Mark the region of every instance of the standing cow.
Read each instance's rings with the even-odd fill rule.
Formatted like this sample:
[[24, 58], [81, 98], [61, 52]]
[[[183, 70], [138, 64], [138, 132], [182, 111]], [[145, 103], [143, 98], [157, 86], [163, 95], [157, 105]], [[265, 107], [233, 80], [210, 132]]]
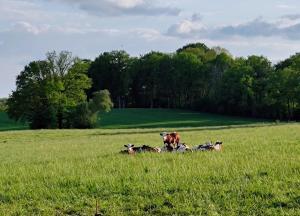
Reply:
[[160, 134], [163, 140], [164, 144], [164, 148], [168, 151], [172, 151], [176, 149], [177, 148], [180, 141], [180, 137], [178, 133], [176, 132], [169, 133], [165, 132], [164, 132], [160, 133]]

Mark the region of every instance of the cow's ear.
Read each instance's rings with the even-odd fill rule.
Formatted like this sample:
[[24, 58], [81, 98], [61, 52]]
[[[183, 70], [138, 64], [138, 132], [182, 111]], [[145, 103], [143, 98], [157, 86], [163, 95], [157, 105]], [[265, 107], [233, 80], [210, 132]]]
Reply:
[[123, 146], [126, 148], [128, 148], [128, 146], [126, 145]]
[[131, 145], [131, 147], [134, 147], [136, 145]]

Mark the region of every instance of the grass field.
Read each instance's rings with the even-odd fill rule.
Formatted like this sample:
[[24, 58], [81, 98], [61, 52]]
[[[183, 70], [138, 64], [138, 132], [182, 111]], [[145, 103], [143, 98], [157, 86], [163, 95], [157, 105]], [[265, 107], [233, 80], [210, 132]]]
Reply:
[[153, 109], [128, 109], [124, 110], [120, 109], [114, 109], [112, 112], [103, 114], [100, 119], [99, 123], [99, 127], [109, 129], [121, 129], [144, 128], [165, 128], [184, 127], [219, 126], [232, 125], [253, 124], [258, 122], [262, 122], [263, 120], [259, 121], [255, 119], [243, 118], [226, 116], [195, 112], [184, 110]]
[[[218, 115], [194, 112], [185, 110], [152, 109], [115, 109], [108, 113], [102, 113], [100, 116], [97, 127], [104, 129], [122, 129], [145, 128], [162, 128], [187, 127], [216, 126], [235, 125], [252, 124], [260, 122], [263, 122], [263, 120], [252, 119]], [[17, 123], [12, 120], [8, 118], [7, 114], [0, 112], [0, 131], [19, 130], [28, 129], [28, 125], [21, 123]]]
[[[70, 130], [12, 131], [0, 132], [0, 215], [94, 215], [95, 199], [99, 200], [101, 212], [105, 215], [295, 215], [300, 215], [300, 124], [284, 124], [258, 123], [250, 120], [224, 119], [218, 122], [218, 117], [203, 115], [203, 123], [187, 127], [192, 118], [182, 118], [182, 124], [177, 120], [179, 112], [175, 112], [173, 117], [169, 113], [168, 121], [173, 127], [160, 121], [157, 125], [154, 120], [143, 120], [138, 115], [130, 117], [124, 122], [119, 123], [112, 119], [117, 119], [112, 113], [110, 126], [108, 116], [103, 117], [102, 125], [106, 128], [135, 128], [134, 122], [140, 122], [138, 127], [147, 127], [143, 129], [116, 129]], [[224, 143], [224, 152], [197, 152], [185, 154], [166, 153], [160, 154], [143, 154], [132, 156], [118, 154], [124, 144], [131, 143], [161, 146], [159, 132], [176, 130], [181, 134], [182, 140], [192, 145], [211, 140], [221, 139]], [[125, 114], [118, 110], [114, 115], [135, 115], [125, 110]], [[165, 117], [168, 113], [152, 113], [153, 119], [155, 115]], [[215, 127], [207, 127], [204, 122], [212, 122], [207, 125]], [[197, 121], [201, 122], [202, 117], [196, 117]], [[154, 128], [147, 128], [150, 124]]]

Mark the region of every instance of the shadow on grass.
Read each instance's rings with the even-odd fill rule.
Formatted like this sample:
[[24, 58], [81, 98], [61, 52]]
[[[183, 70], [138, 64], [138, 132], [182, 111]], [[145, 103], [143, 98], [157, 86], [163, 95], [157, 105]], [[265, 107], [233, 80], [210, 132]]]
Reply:
[[255, 124], [263, 122], [271, 122], [265, 120], [259, 119], [243, 118], [239, 117], [225, 116], [205, 113], [201, 113], [190, 111], [185, 110], [155, 109], [114, 109], [112, 112], [100, 115], [101, 118], [99, 122], [98, 121], [99, 128], [106, 129], [137, 129], [166, 128], [198, 127], [225, 126], [238, 125], [242, 125]]
[[[207, 130], [213, 130], [234, 128], [241, 127], [260, 127], [265, 122], [269, 124], [272, 122], [265, 120], [217, 115], [213, 114], [193, 112], [193, 111], [173, 109], [115, 109], [109, 113], [100, 113], [100, 120], [98, 123], [98, 128], [103, 129], [150, 129], [143, 132], [146, 133], [152, 133], [160, 131], [163, 127], [166, 130], [174, 128], [180, 128], [180, 131]], [[9, 119], [6, 113], [0, 113], [0, 131], [25, 130], [30, 128], [25, 124], [12, 121], [14, 120]], [[127, 132], [118, 131], [110, 134], [124, 134], [137, 133], [133, 131]], [[104, 132], [101, 134], [109, 134], [109, 133]]]
[[[267, 123], [262, 123], [260, 124], [255, 124], [241, 125], [237, 125], [217, 126], [204, 127], [184, 128], [177, 128], [177, 132], [189, 132], [196, 131], [215, 130], [233, 129], [250, 128], [256, 128], [270, 126], [281, 126], [285, 124]], [[97, 136], [100, 135], [126, 135], [132, 134], [130, 135], [137, 134], [145, 134], [158, 133], [162, 132], [162, 128], [158, 129], [159, 128], [156, 128], [152, 130], [151, 129], [144, 131], [139, 131], [138, 129], [140, 128], [136, 128], [137, 130], [135, 131], [122, 131], [122, 129], [118, 130], [120, 131], [112, 132], [111, 132], [108, 128], [106, 133], [105, 131], [106, 129], [103, 130], [103, 131], [90, 134], [91, 135]]]

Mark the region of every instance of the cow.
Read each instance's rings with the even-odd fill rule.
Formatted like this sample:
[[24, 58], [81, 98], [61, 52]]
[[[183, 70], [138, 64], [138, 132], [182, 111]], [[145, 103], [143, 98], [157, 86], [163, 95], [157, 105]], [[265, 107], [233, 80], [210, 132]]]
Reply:
[[214, 144], [211, 143], [213, 142], [209, 142], [205, 144], [199, 145], [193, 148], [193, 150], [198, 151], [220, 151], [222, 150], [222, 146], [223, 142], [219, 141], [218, 141]]
[[217, 141], [214, 146], [214, 150], [217, 151], [222, 151], [223, 146], [223, 142], [219, 141]]
[[156, 147], [152, 147], [145, 145], [142, 146], [142, 151], [145, 152], [151, 152], [160, 153], [161, 152], [161, 148]]
[[164, 132], [160, 133], [160, 134], [163, 140], [164, 144], [164, 148], [168, 151], [172, 151], [177, 148], [180, 141], [180, 137], [178, 133], [176, 132], [169, 133], [165, 132]]
[[128, 154], [133, 154], [147, 152], [151, 152], [160, 153], [162, 149], [154, 147], [147, 146], [149, 145], [144, 145], [140, 147], [136, 147], [132, 144], [128, 144], [123, 146], [128, 149], [124, 150], [123, 150], [119, 153]]
[[177, 146], [176, 151], [179, 152], [183, 153], [184, 152], [192, 152], [193, 151], [187, 144], [183, 143], [179, 143]]
[[123, 150], [119, 153], [126, 154], [135, 154], [138, 150], [139, 152], [140, 148], [133, 147], [135, 146], [132, 144], [128, 144], [123, 146], [127, 149], [125, 150]]

